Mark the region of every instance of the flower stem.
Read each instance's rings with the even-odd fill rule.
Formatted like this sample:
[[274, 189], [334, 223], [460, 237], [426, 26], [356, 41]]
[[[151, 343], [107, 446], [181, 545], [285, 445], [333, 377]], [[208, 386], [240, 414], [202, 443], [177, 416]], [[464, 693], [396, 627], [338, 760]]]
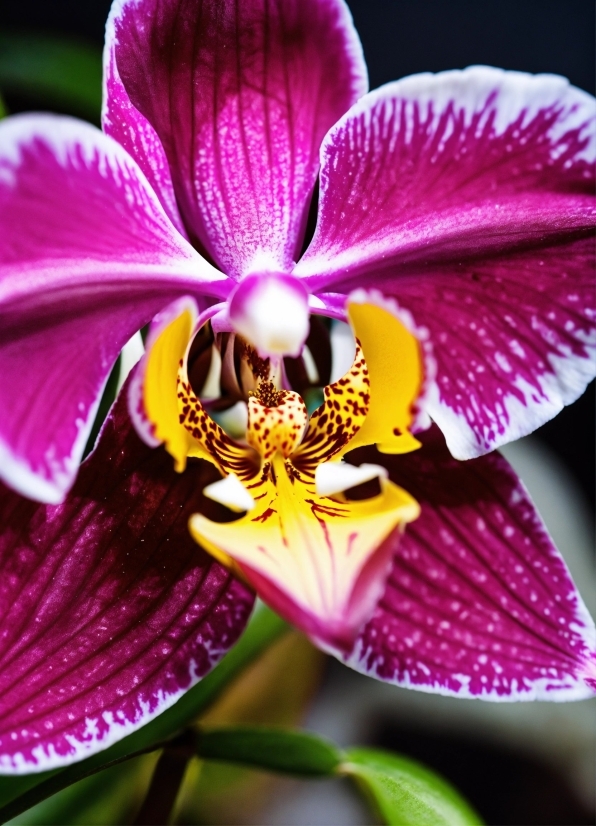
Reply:
[[170, 818], [190, 759], [196, 755], [196, 734], [190, 730], [186, 730], [180, 735], [165, 746], [155, 767], [149, 787], [143, 803], [133, 823], [142, 826], [161, 826], [170, 822]]

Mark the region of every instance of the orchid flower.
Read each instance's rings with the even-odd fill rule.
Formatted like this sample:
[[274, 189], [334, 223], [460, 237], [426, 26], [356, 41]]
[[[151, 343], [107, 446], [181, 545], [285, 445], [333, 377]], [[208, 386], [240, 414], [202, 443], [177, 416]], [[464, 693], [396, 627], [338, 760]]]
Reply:
[[[344, 0], [205, 0], [115, 0], [107, 23], [103, 131], [65, 117], [23, 114], [0, 123], [0, 473], [2, 477], [0, 555], [0, 769], [7, 773], [40, 771], [77, 760], [114, 742], [170, 706], [220, 659], [244, 629], [256, 593], [327, 651], [374, 678], [434, 692], [493, 700], [580, 699], [596, 691], [595, 630], [583, 602], [518, 477], [494, 449], [535, 429], [580, 395], [594, 374], [595, 315], [593, 268], [595, 101], [562, 78], [479, 68], [406, 78], [369, 93], [362, 50]], [[119, 396], [90, 457], [76, 474], [106, 380], [123, 345], [150, 321], [145, 354]], [[329, 340], [341, 331], [352, 341], [349, 361], [331, 377]], [[311, 405], [314, 387], [323, 389], [322, 405]]]

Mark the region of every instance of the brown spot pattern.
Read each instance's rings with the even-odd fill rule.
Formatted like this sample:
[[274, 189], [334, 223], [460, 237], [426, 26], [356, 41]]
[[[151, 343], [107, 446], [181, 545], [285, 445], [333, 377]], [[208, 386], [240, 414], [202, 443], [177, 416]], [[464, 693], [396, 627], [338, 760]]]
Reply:
[[254, 452], [245, 446], [236, 443], [208, 414], [188, 382], [183, 364], [181, 365], [178, 374], [177, 391], [180, 422], [204, 451], [208, 453], [223, 475], [236, 474], [241, 481], [252, 479], [259, 471], [259, 461]]
[[299, 486], [300, 494], [316, 518], [322, 523], [349, 515], [349, 505], [331, 501], [317, 496], [314, 486], [314, 476], [317, 465], [329, 460], [341, 450], [361, 427], [367, 414], [370, 400], [370, 385], [367, 367], [358, 341], [351, 370], [338, 381], [325, 388], [325, 402], [313, 414], [309, 423], [307, 410], [302, 398], [293, 391], [277, 390], [269, 379], [261, 379], [248, 401], [247, 445], [237, 443], [210, 417], [191, 387], [181, 363], [178, 376], [178, 398], [181, 423], [224, 475], [235, 473], [259, 504], [253, 520], [264, 522], [277, 517], [278, 488], [273, 459], [279, 452], [285, 459], [284, 470], [291, 482]]
[[248, 409], [247, 442], [258, 451], [265, 462], [269, 460], [279, 451], [286, 459], [294, 452], [300, 441], [308, 419], [307, 409], [301, 397], [293, 391], [275, 391], [277, 404], [269, 406], [263, 400], [272, 400], [272, 394], [268, 388], [265, 394], [259, 393], [262, 384], [271, 384], [271, 382], [261, 382], [256, 393], [249, 398]]
[[292, 457], [292, 462], [299, 472], [312, 477], [318, 465], [329, 460], [338, 453], [361, 428], [368, 412], [370, 401], [370, 382], [367, 368], [359, 341], [357, 341], [355, 357], [350, 371], [335, 383], [326, 387], [324, 391], [325, 402], [312, 415], [304, 439]]
[[241, 340], [241, 348], [242, 357], [245, 358], [255, 379], [267, 380], [270, 374], [270, 358], [262, 359], [255, 350], [246, 341]]

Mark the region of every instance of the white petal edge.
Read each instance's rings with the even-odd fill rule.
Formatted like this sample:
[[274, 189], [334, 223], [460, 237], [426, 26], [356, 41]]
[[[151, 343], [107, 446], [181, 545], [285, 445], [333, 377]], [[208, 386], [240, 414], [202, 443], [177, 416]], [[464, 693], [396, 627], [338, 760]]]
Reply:
[[328, 650], [343, 663], [356, 671], [381, 682], [426, 693], [465, 699], [481, 700], [500, 703], [541, 701], [556, 702], [568, 702], [594, 698], [594, 691], [583, 679], [592, 677], [591, 669], [596, 667], [587, 661], [584, 670], [578, 670], [577, 674], [566, 679], [556, 680], [546, 677], [535, 680], [529, 690], [519, 690], [514, 680], [512, 684], [512, 690], [508, 695], [498, 694], [493, 688], [476, 695], [469, 690], [470, 675], [460, 674], [450, 675], [460, 681], [461, 687], [458, 692], [439, 685], [425, 684], [411, 681], [410, 676], [405, 671], [403, 679], [388, 679], [380, 676], [375, 669], [369, 669], [366, 665], [368, 652], [360, 640], [352, 653], [347, 660], [335, 651]]
[[478, 457], [529, 434], [554, 417], [565, 407], [577, 400], [584, 392], [588, 383], [596, 376], [596, 331], [585, 343], [588, 357], [579, 357], [573, 354], [569, 347], [567, 356], [550, 354], [546, 357], [552, 371], [536, 378], [543, 396], [536, 401], [536, 388], [519, 378], [515, 387], [524, 395], [524, 403], [512, 393], [506, 395], [500, 400], [507, 413], [509, 421], [503, 433], [482, 443], [464, 416], [457, 413], [440, 399], [438, 386], [434, 383], [429, 390], [425, 408], [444, 434], [448, 448], [455, 459], [464, 460]]
[[143, 356], [145, 351], [143, 340], [140, 330], [131, 337], [124, 347], [121, 352], [121, 356], [120, 369], [117, 386], [117, 393], [119, 393], [129, 374]]
[[[523, 112], [525, 124], [534, 117], [540, 109], [559, 103], [565, 107], [566, 115], [550, 128], [549, 137], [554, 142], [564, 133], [596, 118], [596, 99], [586, 92], [571, 85], [567, 78], [553, 74], [533, 74], [515, 71], [508, 71], [488, 66], [473, 65], [462, 70], [453, 70], [437, 73], [420, 73], [387, 83], [360, 98], [342, 118], [329, 130], [322, 143], [320, 152], [321, 174], [320, 204], [323, 205], [328, 185], [326, 170], [331, 166], [330, 145], [342, 140], [338, 135], [351, 120], [364, 116], [365, 125], [370, 125], [372, 109], [381, 101], [398, 99], [415, 103], [424, 108], [433, 105], [435, 122], [439, 118], [445, 106], [452, 101], [462, 109], [465, 123], [469, 124], [474, 114], [483, 107], [489, 95], [494, 92], [499, 93], [494, 108], [496, 113], [494, 128], [499, 135]], [[325, 253], [309, 255], [308, 249], [293, 271], [294, 275], [301, 278], [314, 277], [354, 266], [354, 250], [335, 256], [330, 261]], [[577, 157], [593, 163], [596, 159], [596, 128], [592, 126], [587, 144]], [[317, 248], [318, 226], [311, 243], [311, 248]], [[366, 254], [366, 260], [377, 257], [372, 247]], [[405, 128], [412, 127], [409, 120]], [[406, 130], [406, 141], [410, 135]]]

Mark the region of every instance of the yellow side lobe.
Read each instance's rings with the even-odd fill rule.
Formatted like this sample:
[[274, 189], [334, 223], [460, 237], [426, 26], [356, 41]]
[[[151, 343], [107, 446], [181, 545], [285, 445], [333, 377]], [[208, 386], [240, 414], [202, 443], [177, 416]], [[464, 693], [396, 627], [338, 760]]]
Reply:
[[177, 380], [179, 364], [184, 357], [195, 323], [194, 315], [190, 308], [186, 308], [161, 331], [147, 353], [146, 358], [143, 394], [146, 412], [148, 417], [154, 425], [156, 437], [165, 444], [166, 448], [175, 460], [175, 468], [179, 473], [185, 469], [187, 456], [192, 439], [186, 429], [180, 424], [177, 394]]
[[146, 413], [154, 425], [156, 437], [163, 442], [175, 461], [175, 468], [179, 473], [185, 469], [187, 456], [205, 459], [216, 465], [224, 476], [234, 472], [242, 481], [252, 478], [258, 469], [253, 450], [244, 446], [236, 444], [208, 414], [192, 389], [187, 376], [186, 353], [194, 330], [195, 315], [190, 308], [184, 307], [160, 332], [148, 349], [146, 356], [143, 395]]
[[339, 455], [344, 447], [354, 436], [363, 425], [368, 414], [370, 397], [370, 384], [367, 366], [358, 339], [354, 360], [349, 371], [340, 380], [324, 388], [324, 402], [312, 415], [304, 438], [292, 458], [293, 463], [301, 473], [309, 474], [313, 479], [317, 465], [326, 462]]
[[251, 569], [273, 582], [291, 601], [324, 622], [340, 622], [348, 609], [351, 595], [366, 562], [396, 526], [415, 519], [419, 512], [419, 505], [405, 491], [390, 482], [383, 482], [381, 494], [368, 500], [353, 502], [335, 500], [317, 495], [312, 483], [302, 481], [292, 470], [291, 464], [277, 454], [268, 478], [250, 490], [258, 506], [236, 522], [216, 523], [197, 513], [190, 519], [190, 529], [194, 538], [208, 550], [222, 558], [222, 552], [239, 564], [247, 566], [246, 574], [249, 581]]
[[179, 420], [189, 435], [188, 456], [204, 459], [211, 462], [226, 476], [232, 472], [243, 482], [257, 474], [259, 464], [256, 455], [252, 449], [237, 443], [211, 418], [194, 392], [188, 380], [186, 365], [183, 361], [178, 373], [178, 400]]
[[420, 393], [423, 381], [423, 361], [420, 345], [416, 338], [391, 311], [372, 303], [349, 302], [348, 307], [349, 320], [355, 335], [361, 344], [370, 378], [370, 402], [366, 419], [360, 429], [342, 451], [344, 453], [357, 447], [375, 444], [380, 451], [386, 453], [407, 453], [420, 447], [420, 442], [408, 431], [413, 421], [412, 408]]

